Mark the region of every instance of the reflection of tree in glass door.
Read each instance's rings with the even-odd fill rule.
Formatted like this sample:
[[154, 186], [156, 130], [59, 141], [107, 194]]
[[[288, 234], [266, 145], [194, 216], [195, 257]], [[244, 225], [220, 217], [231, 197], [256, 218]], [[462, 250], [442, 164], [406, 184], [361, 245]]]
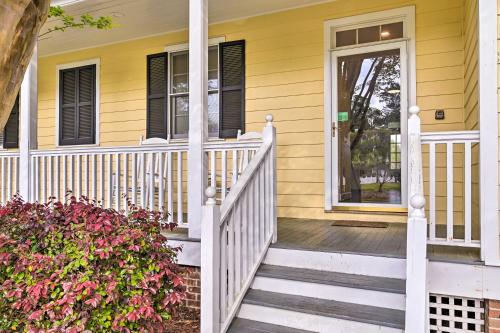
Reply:
[[338, 166], [339, 188], [339, 202], [356, 203], [368, 203], [401, 204], [401, 104], [400, 83], [401, 76], [400, 49], [352, 55], [338, 58]]

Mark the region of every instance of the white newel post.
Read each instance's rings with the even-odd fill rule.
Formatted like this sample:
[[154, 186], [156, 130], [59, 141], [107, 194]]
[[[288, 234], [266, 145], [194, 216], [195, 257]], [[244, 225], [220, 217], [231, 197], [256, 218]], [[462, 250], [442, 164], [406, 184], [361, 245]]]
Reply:
[[189, 121], [188, 181], [188, 211], [189, 237], [198, 238], [201, 236], [201, 221], [202, 215], [201, 208], [204, 203], [204, 191], [206, 187], [208, 175], [207, 169], [208, 165], [208, 159], [203, 146], [208, 137], [208, 41], [208, 0], [189, 0]]
[[409, 200], [408, 209], [409, 213], [407, 229], [407, 260], [406, 283], [406, 312], [405, 333], [417, 333], [426, 332], [427, 324], [427, 284], [426, 279], [427, 257], [426, 249], [427, 245], [427, 221], [425, 215], [425, 199], [423, 195], [423, 183], [422, 160], [421, 148], [419, 108], [415, 106], [410, 108], [410, 117], [408, 121], [408, 148], [409, 152], [408, 159], [409, 190], [408, 195]]
[[24, 200], [28, 201], [32, 201], [31, 176], [30, 149], [37, 149], [37, 103], [38, 99], [37, 90], [37, 62], [38, 58], [37, 45], [35, 47], [32, 58], [26, 70], [20, 91], [20, 101], [19, 105], [20, 109], [19, 130], [19, 151], [20, 155], [19, 164], [19, 193]]
[[263, 131], [263, 143], [272, 143], [271, 160], [271, 169], [273, 192], [272, 190], [273, 195], [271, 199], [272, 203], [272, 208], [273, 234], [273, 238], [272, 242], [275, 243], [277, 240], [277, 184], [276, 151], [276, 129], [273, 125], [273, 115], [266, 115], [266, 125]]
[[205, 206], [202, 207], [201, 240], [201, 332], [206, 333], [219, 333], [220, 329], [220, 319], [219, 298], [220, 292], [219, 287], [220, 271], [220, 207], [216, 205], [216, 189], [213, 187], [208, 187], [205, 192], [208, 199]]

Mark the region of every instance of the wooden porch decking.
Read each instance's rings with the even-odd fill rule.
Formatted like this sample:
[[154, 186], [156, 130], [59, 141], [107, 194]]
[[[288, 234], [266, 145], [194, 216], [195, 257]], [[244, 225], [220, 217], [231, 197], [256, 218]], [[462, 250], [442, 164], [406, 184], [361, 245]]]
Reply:
[[[278, 225], [278, 242], [270, 246], [278, 248], [296, 249], [327, 252], [341, 252], [405, 258], [406, 254], [406, 224], [400, 223], [389, 223], [387, 228], [355, 227], [332, 226], [332, 220], [315, 220], [288, 218], [280, 218]], [[480, 249], [451, 246], [444, 246], [428, 245], [428, 256], [430, 260], [476, 264], [483, 264], [480, 260]]]
[[[406, 223], [389, 223], [387, 228], [351, 227], [331, 226], [333, 220], [322, 220], [287, 218], [278, 218], [278, 242], [270, 247], [325, 252], [342, 252], [402, 258], [406, 257]], [[454, 246], [447, 246], [427, 245], [429, 260], [473, 264], [483, 264], [480, 258], [480, 249]], [[187, 228], [179, 228], [173, 231], [165, 233], [168, 238], [173, 240], [194, 241], [199, 241], [199, 239], [189, 239]]]

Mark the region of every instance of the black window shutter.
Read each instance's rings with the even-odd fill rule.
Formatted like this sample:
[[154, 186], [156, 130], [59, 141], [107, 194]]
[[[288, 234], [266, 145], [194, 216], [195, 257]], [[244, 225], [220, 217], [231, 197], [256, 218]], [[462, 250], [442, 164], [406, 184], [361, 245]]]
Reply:
[[245, 131], [245, 40], [226, 42], [220, 44], [220, 73], [219, 130], [219, 138], [233, 138], [237, 136], [238, 130]]
[[5, 127], [4, 126], [3, 139], [3, 148], [19, 148], [19, 96], [18, 96], [15, 103]]
[[68, 145], [91, 144], [95, 143], [95, 114], [96, 92], [96, 65], [90, 65], [82, 67], [69, 69], [60, 71], [60, 91], [59, 102], [60, 104], [59, 145]]
[[168, 73], [167, 69], [168, 63], [168, 53], [160, 53], [158, 54], [148, 55], [147, 60], [147, 138], [160, 138], [167, 139], [168, 125]]

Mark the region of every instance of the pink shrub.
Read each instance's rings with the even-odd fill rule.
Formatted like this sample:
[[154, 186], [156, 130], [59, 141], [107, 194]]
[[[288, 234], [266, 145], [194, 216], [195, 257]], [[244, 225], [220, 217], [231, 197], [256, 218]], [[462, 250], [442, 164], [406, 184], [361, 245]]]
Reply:
[[176, 259], [177, 250], [165, 246], [166, 238], [160, 234], [160, 223], [165, 220], [162, 214], [131, 206], [128, 217], [110, 209], [103, 209], [84, 198], [78, 201], [73, 197], [68, 203], [52, 202], [45, 204], [24, 203], [20, 198], [15, 198], [0, 209], [0, 331], [41, 332], [165, 332], [165, 321], [169, 320], [171, 312], [185, 296], [185, 286]]

